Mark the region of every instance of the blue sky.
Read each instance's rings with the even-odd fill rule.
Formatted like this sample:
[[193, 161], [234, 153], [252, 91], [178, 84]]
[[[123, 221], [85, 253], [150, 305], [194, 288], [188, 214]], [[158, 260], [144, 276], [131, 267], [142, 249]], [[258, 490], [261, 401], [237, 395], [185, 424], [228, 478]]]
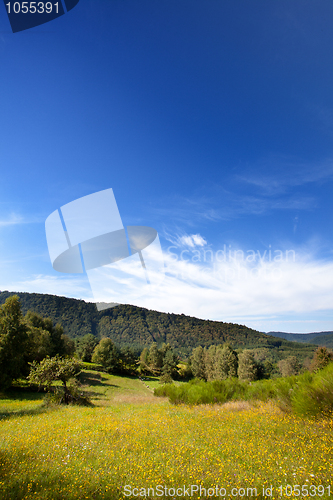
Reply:
[[166, 280], [160, 294], [140, 305], [154, 309], [244, 324], [263, 331], [277, 330], [299, 332], [333, 330], [333, 238], [332, 234], [333, 128], [333, 5], [331, 1], [235, 0], [81, 0], [73, 10], [54, 21], [23, 32], [12, 34], [4, 5], [0, 7], [0, 71], [1, 105], [0, 163], [0, 289], [54, 294], [93, 300], [87, 276], [62, 274], [52, 270], [45, 237], [45, 220], [55, 209], [80, 197], [112, 187], [124, 225], [146, 225], [157, 229], [165, 256]]

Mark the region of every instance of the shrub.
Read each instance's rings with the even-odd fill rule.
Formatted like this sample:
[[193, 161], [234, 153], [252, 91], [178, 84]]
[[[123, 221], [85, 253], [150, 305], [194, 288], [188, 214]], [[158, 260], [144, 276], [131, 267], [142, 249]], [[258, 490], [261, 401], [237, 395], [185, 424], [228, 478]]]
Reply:
[[300, 416], [321, 417], [332, 416], [333, 412], [333, 362], [325, 368], [315, 374], [306, 372], [301, 375], [252, 382], [239, 380], [235, 378], [209, 382], [197, 379], [181, 385], [168, 384], [154, 391], [156, 396], [167, 396], [172, 404], [186, 404], [190, 405], [224, 403], [231, 400], [259, 400], [263, 401], [275, 400], [281, 410], [288, 412], [292, 412]]
[[291, 400], [293, 411], [300, 416], [306, 416], [315, 418], [332, 416], [333, 410], [333, 363], [329, 363], [324, 369], [320, 371], [312, 378], [308, 377], [308, 380], [304, 379], [292, 395]]
[[[74, 382], [73, 381], [74, 377], [78, 376], [82, 367], [81, 362], [73, 358], [60, 358], [58, 355], [52, 358], [46, 357], [39, 363], [35, 362], [31, 363], [31, 370], [28, 379], [30, 383], [36, 383], [41, 387], [44, 383], [46, 389], [51, 393], [55, 393], [55, 391], [60, 391], [60, 402], [68, 403], [73, 401], [74, 396], [73, 393]], [[64, 386], [60, 389], [52, 390], [51, 385], [56, 381], [61, 381]]]

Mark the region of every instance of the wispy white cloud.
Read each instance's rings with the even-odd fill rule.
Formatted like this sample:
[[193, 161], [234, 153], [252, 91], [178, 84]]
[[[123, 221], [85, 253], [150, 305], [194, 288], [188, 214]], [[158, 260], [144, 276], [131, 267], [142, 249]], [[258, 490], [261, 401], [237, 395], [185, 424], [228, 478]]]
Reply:
[[197, 247], [201, 247], [207, 245], [207, 241], [199, 234], [191, 234], [193, 235], [184, 234], [173, 239], [177, 244], [177, 246], [187, 246], [193, 248]]
[[172, 201], [165, 202], [163, 208], [156, 206], [153, 211], [156, 218], [171, 221], [174, 223], [173, 232], [177, 232], [177, 226], [186, 226], [192, 228], [198, 227], [198, 225], [209, 223], [214, 223], [233, 220], [246, 215], [260, 215], [271, 212], [285, 210], [311, 210], [315, 207], [317, 202], [314, 196], [296, 194], [291, 194], [287, 196], [279, 196], [274, 197], [260, 194], [241, 194], [236, 191], [229, 190], [221, 186], [215, 185], [210, 197], [205, 197], [193, 196], [193, 199], [187, 198], [178, 198], [174, 197]]
[[235, 176], [235, 181], [249, 184], [259, 189], [259, 192], [266, 196], [279, 196], [287, 193], [293, 188], [313, 183], [321, 183], [333, 178], [333, 159], [327, 159], [324, 161], [313, 163], [303, 162], [295, 158], [282, 156], [273, 156], [262, 160], [253, 166], [248, 168], [247, 173]]
[[43, 223], [45, 222], [45, 218], [40, 215], [36, 214], [22, 215], [16, 212], [12, 212], [8, 215], [0, 215], [0, 228], [2, 227], [6, 227], [15, 225], [30, 224], [38, 224]]
[[12, 226], [13, 225], [22, 224], [26, 222], [22, 216], [15, 213], [11, 213], [10, 215], [5, 218], [0, 219], [0, 227]]
[[245, 215], [258, 215], [285, 210], [312, 210], [317, 207], [318, 195], [315, 189], [310, 193], [302, 188], [314, 184], [318, 187], [329, 181], [333, 181], [333, 159], [328, 159], [315, 163], [304, 162], [296, 158], [279, 155], [270, 156], [244, 168], [242, 174], [233, 175], [231, 169], [226, 169], [228, 172], [224, 184], [217, 182], [209, 182], [201, 187], [199, 191], [185, 197], [174, 195], [170, 198], [157, 200], [152, 211], [156, 217], [174, 221], [175, 225], [180, 224], [193, 227], [203, 223], [226, 221], [239, 218]]
[[[199, 251], [204, 252], [207, 247], [188, 247], [189, 251], [182, 257], [164, 253], [166, 275], [161, 284], [153, 288], [153, 292], [147, 288], [144, 296], [137, 294], [137, 298], [128, 302], [134, 305], [164, 312], [184, 314], [204, 319], [210, 319], [245, 324], [264, 331], [273, 330], [284, 317], [295, 318], [308, 318], [312, 315], [318, 318], [322, 311], [333, 315], [333, 262], [318, 259], [309, 251], [300, 250], [288, 256], [284, 254], [278, 259], [268, 258], [268, 254], [262, 255], [254, 260], [247, 259], [245, 251], [236, 258], [226, 258], [216, 252], [213, 259], [197, 261], [191, 257], [191, 249], [194, 255]], [[35, 275], [23, 279], [1, 284], [1, 290], [42, 293], [78, 298], [93, 302], [93, 296], [86, 276], [67, 275]], [[101, 302], [121, 302], [118, 295], [115, 300], [114, 291], [110, 285], [106, 297], [98, 297]], [[311, 324], [307, 331], [317, 329]], [[119, 286], [129, 285], [119, 280]]]
[[207, 319], [239, 322], [241, 318], [260, 315], [268, 318], [272, 315], [295, 314], [307, 314], [324, 310], [332, 310], [333, 288], [333, 263], [316, 260], [304, 255], [297, 255], [296, 259], [269, 262], [262, 260], [254, 265], [244, 260], [240, 262], [204, 263], [197, 263], [181, 260], [176, 261], [166, 258], [168, 274], [165, 280], [159, 289], [154, 295], [141, 300], [137, 305], [167, 312], [182, 313]]
[[[244, 318], [256, 316], [262, 319], [267, 318], [267, 326], [271, 317], [294, 314], [307, 314], [330, 310], [333, 314], [333, 262], [320, 261], [310, 254], [303, 252], [291, 252], [282, 254], [277, 258], [268, 258], [268, 254], [262, 255], [254, 260], [246, 258], [246, 253], [230, 258], [217, 253], [212, 260], [196, 262], [188, 251], [183, 257], [179, 256], [175, 260], [175, 255], [164, 254], [166, 275], [162, 283], [151, 291], [147, 288], [144, 296], [133, 292], [130, 304], [166, 312], [181, 313], [205, 319], [212, 319], [224, 321], [243, 322]], [[122, 302], [113, 287], [105, 288], [106, 296], [99, 296], [99, 300], [105, 302]], [[43, 286], [48, 282], [49, 289], [56, 289], [55, 281], [39, 277], [34, 283], [34, 287]], [[73, 296], [78, 286], [82, 298], [82, 284], [68, 281], [68, 286]], [[122, 281], [121, 276], [117, 278], [120, 287], [129, 284]], [[64, 290], [64, 282], [60, 287]]]
[[86, 276], [79, 277], [71, 275], [65, 276], [62, 275], [56, 276], [40, 274], [24, 277], [26, 278], [14, 280], [9, 283], [4, 282], [0, 282], [1, 290], [7, 290], [13, 292], [41, 293], [76, 298], [80, 298], [87, 301], [93, 301], [93, 296]]

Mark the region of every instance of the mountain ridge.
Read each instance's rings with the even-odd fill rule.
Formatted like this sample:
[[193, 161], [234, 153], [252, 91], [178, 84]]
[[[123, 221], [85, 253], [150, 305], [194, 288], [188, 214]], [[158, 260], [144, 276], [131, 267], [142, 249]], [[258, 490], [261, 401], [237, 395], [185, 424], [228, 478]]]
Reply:
[[271, 331], [266, 334], [278, 338], [282, 338], [289, 341], [296, 342], [306, 343], [333, 348], [333, 331], [312, 332], [304, 334], [300, 334], [285, 332], [281, 332]]
[[160, 345], [165, 342], [170, 344], [179, 354], [188, 355], [196, 346], [208, 347], [213, 344], [229, 343], [233, 348], [264, 349], [272, 353], [277, 360], [290, 355], [296, 355], [300, 359], [313, 355], [315, 348], [313, 344], [297, 343], [271, 336], [239, 324], [220, 322], [209, 320], [203, 320], [182, 314], [164, 313], [129, 305], [121, 305], [98, 312], [95, 304], [76, 299], [46, 294], [1, 291], [0, 296], [0, 304], [4, 303], [7, 297], [14, 295], [18, 295], [20, 299], [22, 310], [24, 314], [29, 310], [35, 311], [45, 317], [50, 317], [54, 323], [61, 323], [65, 333], [74, 339], [90, 333], [98, 338], [109, 337], [119, 346], [128, 345], [138, 348], [148, 347], [154, 342]]

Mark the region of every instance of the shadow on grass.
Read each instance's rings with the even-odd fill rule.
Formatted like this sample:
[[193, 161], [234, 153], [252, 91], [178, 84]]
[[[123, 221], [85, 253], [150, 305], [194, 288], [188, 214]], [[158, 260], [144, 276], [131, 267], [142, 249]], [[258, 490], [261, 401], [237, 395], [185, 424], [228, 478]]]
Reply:
[[119, 386], [117, 385], [108, 383], [109, 379], [105, 377], [98, 373], [87, 373], [83, 372], [85, 373], [80, 374], [79, 379], [81, 384], [92, 386], [96, 386], [113, 387], [118, 388]]
[[18, 386], [12, 386], [6, 391], [0, 393], [0, 401], [8, 399], [12, 400], [29, 401], [42, 400], [44, 395], [42, 390], [38, 391], [38, 386], [33, 385], [31, 386], [22, 387]]
[[[104, 482], [91, 480], [86, 481], [79, 494], [75, 494], [73, 490], [73, 485], [71, 481], [62, 477], [64, 476], [51, 468], [46, 475], [38, 474], [37, 478], [32, 478], [28, 481], [23, 482], [18, 469], [15, 475], [13, 473], [2, 487], [1, 494], [1, 500], [23, 500], [29, 498], [37, 498], [47, 500], [64, 500], [64, 498], [88, 498], [92, 500], [102, 500], [119, 498], [119, 489], [118, 485]], [[12, 472], [15, 469], [11, 467]], [[106, 485], [108, 489], [106, 494]]]
[[[1, 410], [0, 408], [0, 421], [14, 417], [16, 417], [38, 415], [49, 412], [51, 408], [43, 403], [39, 407], [30, 409], [12, 410]], [[53, 410], [58, 409], [58, 408], [54, 406]]]
[[[67, 406], [67, 404], [57, 402], [51, 398], [56, 395], [56, 392], [59, 387], [52, 387], [46, 392], [42, 386], [38, 392], [38, 386], [31, 385], [33, 386], [26, 387], [13, 386], [5, 392], [0, 393], [0, 421], [14, 417], [38, 415], [55, 411]], [[17, 401], [24, 402], [40, 401], [41, 404], [33, 408], [9, 409], [1, 408], [1, 404], [3, 401], [5, 406], [7, 400], [19, 402]], [[80, 395], [69, 401], [69, 405], [74, 406], [91, 407], [96, 406], [89, 400], [90, 392], [82, 390]], [[95, 395], [95, 393], [90, 394]]]

